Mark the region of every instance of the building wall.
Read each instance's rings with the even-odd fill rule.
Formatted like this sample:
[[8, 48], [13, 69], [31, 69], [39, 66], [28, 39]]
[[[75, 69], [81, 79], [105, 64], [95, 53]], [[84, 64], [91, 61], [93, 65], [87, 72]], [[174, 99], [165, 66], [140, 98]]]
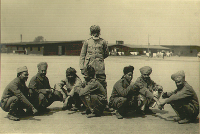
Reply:
[[[27, 46], [27, 54], [36, 54], [43, 55], [43, 50], [44, 52], [43, 48], [45, 47], [41, 46]], [[31, 49], [32, 49], [32, 50], [31, 51]]]

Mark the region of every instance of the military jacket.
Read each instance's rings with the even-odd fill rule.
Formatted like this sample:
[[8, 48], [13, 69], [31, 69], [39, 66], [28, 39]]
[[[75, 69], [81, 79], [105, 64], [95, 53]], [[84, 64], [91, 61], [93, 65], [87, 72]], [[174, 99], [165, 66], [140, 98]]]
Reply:
[[32, 77], [29, 83], [29, 86], [28, 87], [33, 90], [37, 92], [41, 92], [38, 90], [43, 89], [50, 89], [51, 88], [49, 83], [49, 79], [45, 76], [44, 78], [41, 77], [39, 73], [36, 74], [36, 75]]
[[18, 77], [16, 78], [9, 83], [6, 87], [3, 93], [1, 101], [2, 108], [4, 107], [7, 102], [7, 101], [10, 97], [14, 96], [19, 97], [17, 98], [27, 106], [29, 107], [33, 107], [33, 105], [29, 102], [28, 98], [28, 94], [29, 92], [27, 87], [24, 81], [20, 80], [20, 78]]
[[171, 104], [169, 103], [179, 100], [181, 100], [185, 103], [187, 103], [194, 106], [197, 111], [199, 111], [199, 103], [197, 95], [193, 88], [186, 82], [184, 82], [184, 86], [180, 89], [179, 88], [171, 92], [167, 92], [167, 95], [169, 98], [165, 100], [165, 102]]
[[107, 92], [106, 92], [105, 88], [101, 85], [97, 79], [91, 79], [90, 81], [86, 83], [86, 85], [82, 88], [80, 89], [79, 96], [94, 95], [98, 95], [98, 96], [100, 100], [104, 100], [106, 101]]
[[90, 38], [84, 42], [80, 55], [80, 60], [79, 65], [81, 70], [82, 69], [88, 65], [92, 65], [90, 66], [94, 67], [96, 74], [105, 74], [105, 68], [104, 59], [108, 57], [109, 53], [108, 47], [106, 41], [104, 39], [100, 38], [96, 40], [95, 41], [92, 37]]

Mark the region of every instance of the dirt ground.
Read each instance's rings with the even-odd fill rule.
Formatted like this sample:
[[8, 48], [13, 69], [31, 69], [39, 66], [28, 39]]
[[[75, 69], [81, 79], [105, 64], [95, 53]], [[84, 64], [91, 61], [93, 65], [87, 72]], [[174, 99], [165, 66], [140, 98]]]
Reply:
[[[176, 115], [170, 105], [165, 105], [165, 110], [158, 110], [157, 106], [152, 110], [157, 113], [154, 115], [147, 115], [143, 117], [131, 114], [126, 118], [119, 120], [112, 113], [104, 112], [104, 117], [88, 118], [79, 112], [65, 111], [61, 110], [62, 106], [62, 102], [54, 102], [50, 107], [50, 112], [43, 115], [24, 118], [17, 122], [11, 121], [6, 118], [7, 113], [0, 109], [0, 133], [61, 133], [74, 134], [79, 133], [87, 134], [100, 133], [106, 134], [115, 133], [119, 134], [124, 133], [141, 133], [164, 134], [162, 133], [171, 134], [199, 134], [199, 120], [195, 123], [185, 124], [181, 125], [173, 121], [173, 117]], [[136, 56], [138, 57], [130, 56], [111, 56], [105, 59], [108, 88], [108, 98], [111, 96], [112, 88], [116, 81], [120, 79], [123, 74], [123, 66], [132, 65], [135, 67], [133, 79], [133, 83], [140, 75], [139, 69], [143, 66], [152, 66], [153, 70], [151, 77], [155, 82], [163, 86], [164, 91], [171, 91], [176, 88], [175, 84], [171, 79], [171, 74], [180, 70], [184, 70], [186, 75], [186, 80], [195, 90], [198, 95], [199, 95], [200, 66], [197, 57], [165, 57], [165, 59], [157, 58], [151, 58]], [[2, 96], [3, 91], [7, 84], [16, 77], [16, 68], [26, 65], [29, 71], [29, 78], [27, 82], [27, 86], [32, 76], [33, 76], [37, 73], [37, 63], [45, 60], [48, 64], [48, 69], [47, 76], [50, 80], [51, 88], [56, 83], [65, 78], [65, 71], [69, 66], [73, 67], [77, 70], [77, 74], [84, 80], [79, 70], [79, 56], [49, 56], [29, 55], [7, 54], [1, 54], [1, 83], [0, 96]]]

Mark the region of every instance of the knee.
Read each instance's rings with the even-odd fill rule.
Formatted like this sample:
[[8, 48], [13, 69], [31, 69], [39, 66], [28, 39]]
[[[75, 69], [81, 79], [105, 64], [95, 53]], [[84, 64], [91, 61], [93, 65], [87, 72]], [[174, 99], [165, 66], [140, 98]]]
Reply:
[[56, 91], [55, 89], [53, 96], [54, 96], [54, 100], [57, 101], [62, 101], [63, 100], [63, 96], [61, 92], [60, 91]]

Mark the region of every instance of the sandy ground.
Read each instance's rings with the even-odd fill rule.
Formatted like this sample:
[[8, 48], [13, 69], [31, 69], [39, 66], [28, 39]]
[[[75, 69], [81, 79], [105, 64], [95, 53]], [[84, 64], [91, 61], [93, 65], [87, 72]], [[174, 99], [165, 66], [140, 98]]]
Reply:
[[[0, 133], [68, 133], [72, 134], [81, 133], [87, 134], [98, 133], [135, 133], [172, 134], [195, 134], [199, 133], [199, 122], [181, 125], [173, 121], [173, 117], [177, 115], [169, 105], [166, 105], [164, 110], [158, 110], [156, 106], [153, 110], [157, 115], [146, 115], [144, 118], [136, 115], [131, 115], [119, 121], [112, 113], [104, 112], [104, 116], [89, 119], [87, 118], [79, 112], [65, 111], [61, 111], [62, 103], [60, 102], [55, 102], [49, 107], [52, 110], [46, 114], [38, 116], [24, 118], [17, 122], [11, 121], [6, 118], [7, 113], [0, 109]], [[165, 57], [165, 59], [157, 58], [153, 58], [149, 59], [145, 57], [122, 56], [114, 57], [116, 56], [111, 56], [105, 59], [108, 88], [108, 99], [112, 91], [112, 88], [115, 82], [120, 79], [123, 73], [123, 67], [129, 65], [135, 66], [133, 82], [140, 76], [139, 69], [143, 66], [150, 65], [153, 69], [151, 77], [154, 81], [163, 86], [164, 91], [171, 91], [175, 89], [175, 83], [171, 79], [171, 74], [180, 70], [184, 70], [186, 75], [186, 80], [195, 90], [199, 96], [199, 83], [200, 77], [199, 71], [200, 67], [198, 57]], [[28, 85], [29, 81], [37, 72], [37, 63], [44, 61], [48, 62], [48, 71], [47, 76], [50, 80], [51, 88], [56, 83], [65, 78], [65, 71], [69, 66], [73, 67], [77, 70], [77, 74], [84, 80], [79, 70], [79, 56], [48, 56], [26, 55], [1, 54], [1, 84], [0, 97], [2, 94], [4, 89], [8, 83], [16, 77], [16, 70], [18, 67], [26, 65], [29, 70], [29, 78], [26, 85]]]

